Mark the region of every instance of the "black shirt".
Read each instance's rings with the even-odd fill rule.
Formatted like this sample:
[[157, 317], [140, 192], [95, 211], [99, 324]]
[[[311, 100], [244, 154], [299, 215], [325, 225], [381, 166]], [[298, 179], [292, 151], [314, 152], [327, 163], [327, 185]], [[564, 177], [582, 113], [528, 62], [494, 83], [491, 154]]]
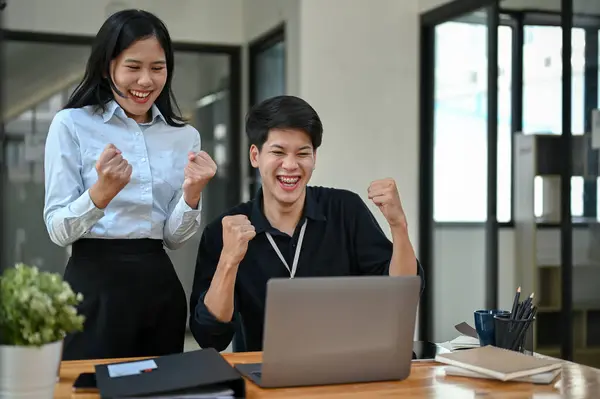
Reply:
[[[290, 273], [269, 242], [265, 233], [269, 231], [291, 270], [301, 227], [307, 218], [307, 225], [295, 277], [339, 276], [356, 275], [387, 275], [392, 254], [392, 244], [380, 227], [373, 215], [358, 195], [346, 190], [318, 187], [307, 187], [305, 205], [302, 216], [292, 237], [272, 227], [266, 218], [262, 209], [262, 188], [254, 199], [231, 209], [204, 229], [199, 248], [192, 292], [190, 300], [190, 329], [201, 348], [212, 347], [220, 351], [226, 349], [236, 333], [236, 342], [244, 347], [236, 350], [262, 351], [263, 329], [267, 281], [274, 277], [290, 278]], [[256, 236], [249, 243], [247, 252], [238, 269], [235, 288], [235, 306], [233, 320], [228, 323], [219, 322], [208, 310], [204, 304], [204, 298], [216, 269], [222, 248], [222, 217], [237, 214], [247, 215], [256, 230]], [[423, 270], [418, 262], [418, 273], [422, 278], [421, 293], [424, 285]]]

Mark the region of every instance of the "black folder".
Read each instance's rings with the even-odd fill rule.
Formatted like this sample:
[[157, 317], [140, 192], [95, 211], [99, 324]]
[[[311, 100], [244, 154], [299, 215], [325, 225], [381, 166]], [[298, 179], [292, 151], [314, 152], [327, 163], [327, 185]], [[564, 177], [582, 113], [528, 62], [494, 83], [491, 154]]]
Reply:
[[245, 382], [242, 376], [215, 350], [210, 348], [170, 355], [139, 361], [131, 361], [99, 365], [95, 365], [97, 384], [101, 398], [149, 398], [190, 395], [202, 393], [208, 395], [213, 391], [215, 397], [226, 397], [245, 398]]

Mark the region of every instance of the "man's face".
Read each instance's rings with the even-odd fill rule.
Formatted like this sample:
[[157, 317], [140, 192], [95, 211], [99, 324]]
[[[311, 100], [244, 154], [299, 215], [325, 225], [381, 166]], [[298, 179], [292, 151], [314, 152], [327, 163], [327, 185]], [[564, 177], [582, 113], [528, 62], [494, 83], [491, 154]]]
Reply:
[[313, 148], [311, 140], [308, 134], [300, 130], [286, 130], [274, 129], [269, 132], [267, 140], [260, 151], [253, 145], [250, 149], [250, 158], [253, 167], [258, 168], [261, 176], [264, 194], [273, 198], [282, 204], [292, 204], [301, 198], [312, 175], [316, 159], [316, 152]]

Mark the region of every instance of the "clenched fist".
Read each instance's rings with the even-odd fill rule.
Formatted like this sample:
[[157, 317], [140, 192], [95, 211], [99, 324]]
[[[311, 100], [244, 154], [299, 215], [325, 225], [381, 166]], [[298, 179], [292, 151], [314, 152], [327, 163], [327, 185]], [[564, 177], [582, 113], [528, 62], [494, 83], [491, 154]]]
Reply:
[[395, 181], [390, 178], [386, 179], [383, 179], [372, 182], [368, 189], [368, 196], [378, 207], [391, 227], [402, 226], [406, 226], [406, 218]]
[[196, 154], [191, 151], [188, 155], [188, 163], [185, 168], [184, 172], [183, 195], [187, 204], [194, 209], [197, 209], [201, 193], [210, 180], [216, 175], [217, 166], [208, 153], [202, 151]]
[[108, 144], [99, 157], [96, 163], [96, 169], [98, 176], [97, 182], [90, 190], [90, 196], [98, 208], [105, 208], [112, 199], [129, 183], [132, 172], [132, 166], [123, 157], [121, 151], [112, 144]]
[[256, 234], [255, 229], [248, 218], [244, 215], [234, 215], [232, 216], [227, 216], [222, 219], [223, 235], [223, 247], [221, 256], [233, 264], [238, 265], [243, 259], [246, 253], [248, 246], [248, 242], [254, 238]]

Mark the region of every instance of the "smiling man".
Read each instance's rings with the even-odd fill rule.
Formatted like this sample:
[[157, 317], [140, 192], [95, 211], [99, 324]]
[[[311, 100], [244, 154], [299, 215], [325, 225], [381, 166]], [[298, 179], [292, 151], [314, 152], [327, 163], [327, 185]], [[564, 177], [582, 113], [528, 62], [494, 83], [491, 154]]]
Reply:
[[246, 129], [249, 138], [251, 164], [260, 171], [262, 186], [253, 200], [234, 207], [205, 228], [200, 243], [191, 300], [190, 329], [201, 348], [212, 347], [220, 351], [228, 346], [236, 332], [240, 335], [244, 351], [262, 351], [262, 341], [267, 281], [274, 277], [300, 277], [366, 275], [423, 275], [409, 239], [406, 219], [395, 182], [391, 179], [376, 180], [366, 189], [369, 197], [379, 208], [389, 224], [392, 238], [390, 242], [359, 195], [346, 190], [308, 186], [315, 165], [323, 131], [321, 120], [313, 108], [302, 99], [291, 96], [279, 96], [267, 100], [254, 107], [247, 116]]

